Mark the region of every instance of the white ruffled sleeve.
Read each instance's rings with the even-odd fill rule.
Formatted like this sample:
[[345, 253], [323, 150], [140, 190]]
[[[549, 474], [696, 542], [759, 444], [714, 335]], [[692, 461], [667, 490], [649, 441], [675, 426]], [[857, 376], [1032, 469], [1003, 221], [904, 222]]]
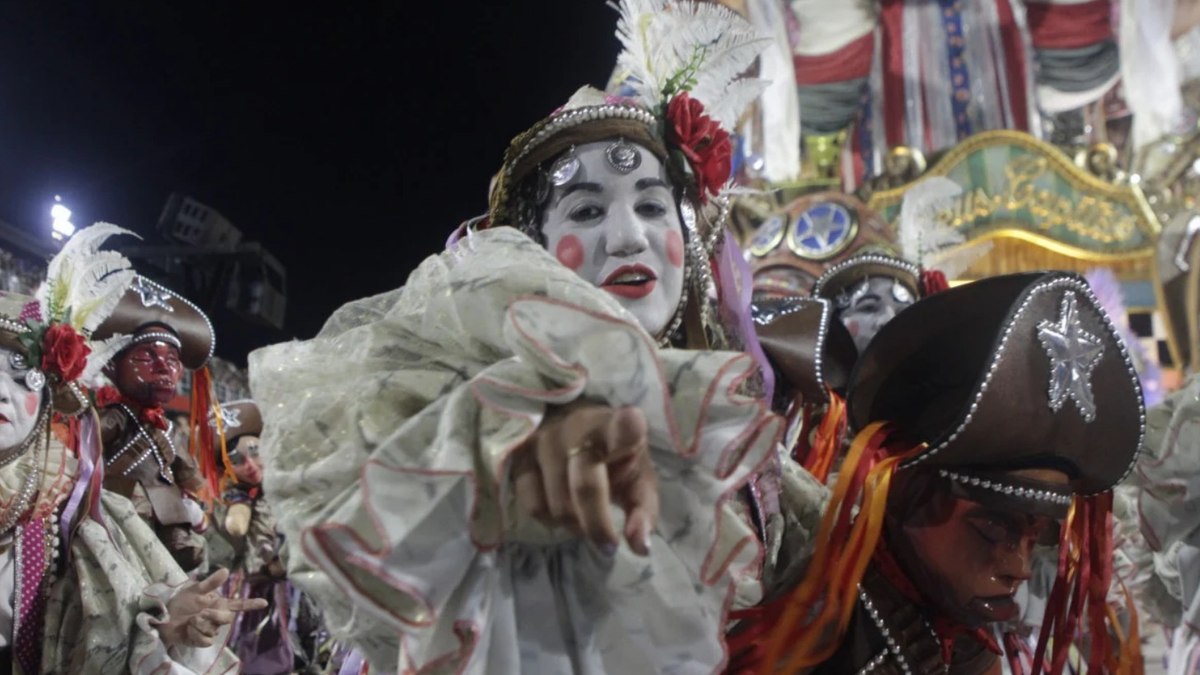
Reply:
[[[251, 386], [267, 422], [261, 445], [266, 464], [265, 488], [285, 534], [290, 577], [322, 605], [331, 631], [360, 648], [378, 671], [482, 673], [708, 673], [718, 671], [726, 658], [722, 631], [735, 588], [758, 576], [763, 551], [749, 525], [726, 504], [755, 468], [774, 452], [781, 423], [761, 402], [741, 395], [740, 386], [753, 372], [752, 360], [741, 354], [660, 349], [615, 301], [558, 264], [537, 244], [510, 228], [474, 233], [456, 251], [428, 259], [399, 291], [349, 304], [336, 313], [316, 339], [268, 347], [251, 355]], [[661, 514], [648, 559], [636, 557], [623, 544], [611, 558], [579, 540], [516, 515], [507, 471], [511, 453], [535, 431], [547, 407], [577, 400], [641, 408], [648, 421], [652, 460], [660, 482]]]
[[1135, 471], [1129, 482], [1136, 499], [1136, 515], [1142, 546], [1131, 559], [1137, 562], [1134, 590], [1153, 620], [1173, 629], [1172, 649], [1168, 658], [1171, 673], [1194, 672], [1191, 665], [1200, 653], [1200, 470], [1200, 379], [1193, 375], [1179, 391], [1171, 393], [1161, 404], [1147, 410], [1145, 441]]

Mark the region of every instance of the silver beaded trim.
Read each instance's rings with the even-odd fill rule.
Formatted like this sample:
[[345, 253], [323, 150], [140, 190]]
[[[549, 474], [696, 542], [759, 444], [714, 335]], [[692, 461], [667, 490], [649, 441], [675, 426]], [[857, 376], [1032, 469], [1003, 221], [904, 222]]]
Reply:
[[890, 651], [886, 648], [879, 653], [869, 662], [864, 667], [858, 671], [858, 675], [868, 675], [881, 667], [885, 661]]
[[590, 121], [608, 119], [628, 119], [638, 121], [650, 126], [657, 123], [655, 116], [645, 110], [630, 106], [610, 104], [593, 106], [585, 106], [560, 113], [535, 133], [509, 164], [506, 173], [510, 176], [518, 163], [537, 147], [556, 134], [564, 130]]
[[133, 344], [140, 344], [148, 342], [164, 342], [174, 346], [178, 349], [182, 349], [182, 344], [179, 338], [175, 334], [158, 331], [153, 331], [151, 332], [143, 333], [136, 336], [133, 340]]
[[[817, 347], [814, 359], [816, 382], [817, 388], [825, 389], [825, 384], [823, 368], [823, 356], [828, 332], [828, 328], [832, 313], [831, 303], [822, 298], [810, 297], [808, 301], [818, 303], [821, 307], [821, 314], [818, 325]], [[754, 324], [764, 325], [780, 317], [787, 316], [799, 312], [808, 305], [802, 302], [793, 305], [766, 312], [754, 318]]]
[[16, 498], [12, 501], [4, 519], [0, 524], [0, 533], [7, 533], [15, 526], [17, 521], [28, 509], [34, 497], [40, 488], [43, 469], [43, 461], [34, 461], [32, 466], [27, 475]]
[[[136, 428], [135, 434], [124, 446], [105, 462], [105, 467], [109, 468], [125, 453], [133, 447], [139, 437], [146, 440], [149, 447], [122, 472], [122, 476], [128, 476], [152, 455], [159, 467], [159, 475], [170, 484], [174, 483], [167, 474], [164, 461], [157, 444], [149, 433], [145, 429], [131, 409], [123, 403], [117, 403], [127, 415]], [[178, 452], [170, 437], [173, 424], [168, 421], [168, 428], [163, 435], [174, 456], [178, 456]]]
[[0, 459], [0, 468], [7, 466], [20, 457], [24, 456], [31, 446], [40, 440], [44, 433], [51, 417], [49, 405], [43, 405], [36, 422], [33, 428], [24, 440], [8, 455]]
[[24, 334], [30, 332], [30, 328], [23, 322], [21, 322], [6, 316], [0, 316], [0, 329], [17, 334]]
[[891, 633], [883, 618], [870, 597], [860, 585], [858, 591], [859, 597], [873, 622], [884, 638], [887, 644], [887, 650], [896, 661], [903, 673], [908, 674], [912, 673], [912, 668], [904, 657], [901, 647]]
[[79, 403], [83, 409], [87, 409], [91, 404], [90, 400], [75, 381], [67, 382], [67, 388]]
[[145, 277], [139, 277], [145, 283], [168, 294], [174, 299], [188, 306], [203, 318], [209, 333], [210, 339], [210, 346], [205, 360], [206, 362], [212, 358], [215, 352], [216, 341], [215, 340], [215, 332], [210, 319], [205, 312], [201, 310], [198, 306], [189, 300], [177, 294], [173, 291]]
[[[1137, 446], [1126, 469], [1114, 484], [1124, 481], [1135, 465], [1140, 454], [1145, 432], [1146, 418], [1144, 405], [1141, 401], [1141, 387], [1137, 372], [1122, 340], [1088, 284], [1080, 278], [1072, 276], [1055, 278], [1034, 286], [1010, 318], [984, 377], [963, 420], [945, 440], [927, 452], [904, 462], [902, 468], [912, 467], [931, 458], [950, 444], [956, 441], [973, 419], [981, 399], [986, 392], [1010, 341], [1014, 325], [1028, 309], [1033, 298], [1041, 294], [1061, 289], [1074, 290], [1088, 298], [1117, 347], [1139, 399], [1138, 413], [1139, 427]], [[1104, 493], [1107, 489], [1093, 494]]]
[[1046, 490], [1041, 490], [1016, 486], [988, 479], [982, 479], [976, 476], [970, 476], [943, 469], [939, 469], [940, 476], [963, 484], [980, 487], [1007, 495], [1028, 499], [1046, 501], [1057, 504], [1064, 505], [1070, 504], [1073, 496]]
[[920, 278], [920, 270], [916, 265], [901, 259], [880, 254], [864, 254], [844, 260], [828, 268], [818, 279], [814, 284], [811, 293], [814, 297], [820, 295], [823, 288], [832, 278], [847, 269], [865, 264], [875, 264], [887, 266], [909, 274], [918, 279]]

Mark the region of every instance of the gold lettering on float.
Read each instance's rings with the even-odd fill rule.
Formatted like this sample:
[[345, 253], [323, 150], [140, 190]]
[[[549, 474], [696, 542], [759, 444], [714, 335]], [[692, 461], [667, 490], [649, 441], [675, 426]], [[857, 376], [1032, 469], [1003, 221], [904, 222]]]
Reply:
[[[1119, 244], [1135, 238], [1138, 232], [1136, 217], [1127, 211], [1119, 210], [1111, 200], [1090, 195], [1076, 196], [1038, 187], [1037, 180], [1051, 171], [1047, 158], [1027, 155], [1013, 159], [1005, 168], [1005, 184], [999, 193], [991, 194], [986, 187], [978, 187], [964, 192], [953, 205], [939, 214], [939, 220], [959, 229], [971, 229], [984, 225], [1006, 211], [1017, 217], [1012, 220], [1024, 221], [1027, 229], [1046, 233], [1065, 230], [1083, 239], [1101, 245]], [[1028, 213], [1028, 217], [1019, 217], [1020, 212]]]

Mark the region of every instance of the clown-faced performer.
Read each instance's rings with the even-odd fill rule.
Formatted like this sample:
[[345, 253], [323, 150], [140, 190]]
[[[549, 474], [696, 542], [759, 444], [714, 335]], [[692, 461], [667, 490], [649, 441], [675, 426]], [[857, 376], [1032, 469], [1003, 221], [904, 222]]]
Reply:
[[465, 230], [444, 254], [426, 260], [399, 290], [348, 304], [336, 312], [315, 339], [270, 347], [250, 355], [251, 387], [264, 415], [264, 482], [283, 532], [289, 577], [322, 604], [330, 627], [381, 670], [520, 673], [715, 672], [724, 663], [723, 624], [730, 603], [756, 600], [762, 550], [751, 514], [769, 510], [767, 497], [740, 499], [752, 471], [774, 455], [782, 423], [766, 409], [771, 374], [735, 347], [760, 355], [747, 312], [750, 287], [736, 247], [721, 228], [730, 149], [726, 129], [758, 85], [737, 80], [758, 47], [746, 24], [720, 6], [654, 0], [620, 3], [623, 82], [632, 82], [637, 97], [616, 99], [588, 88], [512, 142], [496, 180], [488, 218]]
[[[905, 192], [897, 229], [898, 256], [879, 250], [866, 250], [829, 265], [812, 286], [811, 296], [829, 302], [833, 309], [833, 320], [845, 327], [859, 354], [863, 352], [880, 329], [898, 314], [921, 298], [945, 290], [949, 286], [943, 268], [955, 275], [964, 270], [978, 257], [990, 250], [991, 243], [964, 244], [962, 235], [939, 222], [940, 213], [962, 189], [947, 178], [931, 177]], [[830, 393], [828, 400], [815, 407], [811, 398], [805, 404], [801, 416], [793, 418], [788, 448], [803, 466], [824, 482], [836, 470], [845, 446], [845, 406], [839, 391]]]
[[134, 500], [179, 564], [188, 572], [197, 568], [204, 562], [204, 539], [194, 529], [203, 523], [201, 511], [191, 497], [202, 493], [203, 481], [184, 448], [175, 447], [173, 425], [164, 413], [164, 406], [176, 397], [185, 370], [198, 371], [193, 380], [192, 400], [203, 400], [208, 395], [206, 378], [199, 374], [213, 353], [214, 337], [209, 320], [194, 304], [150, 280], [138, 275], [109, 318], [96, 331], [98, 340], [125, 335], [127, 346], [112, 361], [104, 372], [114, 384], [98, 391], [105, 459], [105, 487]]
[[[0, 298], [0, 592], [0, 660], [16, 673], [219, 673], [236, 671], [237, 661], [222, 645], [235, 610], [260, 607], [260, 601], [226, 600], [213, 594], [227, 575], [223, 572], [199, 582], [189, 580], [126, 499], [102, 489], [97, 424], [81, 381], [98, 374], [111, 350], [84, 337], [108, 315], [134, 276], [123, 256], [97, 249], [106, 238], [126, 231], [104, 224], [79, 231], [49, 264], [48, 277], [33, 300], [9, 294]], [[60, 439], [70, 438], [78, 444], [77, 452], [69, 451]]]
[[[883, 253], [863, 253], [829, 268], [813, 286], [813, 296], [830, 301], [833, 305], [836, 318], [849, 332], [858, 351], [862, 353], [880, 329], [904, 310], [926, 294], [926, 286], [919, 266], [901, 258]], [[944, 284], [931, 280], [929, 292], [944, 290]]]
[[909, 307], [881, 330], [858, 362], [847, 392], [851, 425], [858, 433], [842, 470], [812, 557], [778, 579], [775, 599], [747, 616], [734, 641], [743, 649], [736, 672], [846, 672], [994, 673], [1000, 649], [989, 636], [988, 625], [1017, 617], [1016, 593], [1030, 575], [1034, 545], [1060, 536], [1059, 568], [1048, 602], [1032, 672], [1061, 672], [1077, 631], [1087, 631], [1083, 652], [1092, 672], [1115, 672], [1138, 664], [1137, 640], [1125, 642], [1118, 657], [1107, 605], [1112, 559], [1111, 488], [1131, 471], [1141, 440], [1145, 420], [1137, 374], [1112, 324], [1081, 277], [1067, 273], [1040, 273], [989, 278], [934, 295]]
[[833, 301], [838, 318], [851, 334], [861, 354], [880, 329], [900, 312], [921, 298], [948, 288], [947, 278], [955, 278], [992, 247], [989, 242], [965, 244], [963, 236], [941, 221], [944, 212], [962, 192], [961, 187], [949, 179], [935, 176], [926, 179], [905, 191], [897, 226], [897, 254], [893, 255], [879, 251], [867, 251], [829, 266], [813, 286], [811, 295]]

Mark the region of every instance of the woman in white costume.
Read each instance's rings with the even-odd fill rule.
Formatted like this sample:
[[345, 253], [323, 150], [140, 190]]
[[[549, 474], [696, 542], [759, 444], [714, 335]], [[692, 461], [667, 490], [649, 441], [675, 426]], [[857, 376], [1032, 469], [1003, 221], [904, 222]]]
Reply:
[[[276, 506], [290, 578], [323, 605], [331, 631], [360, 649], [375, 670], [412, 672], [585, 673], [716, 672], [727, 659], [723, 634], [729, 606], [759, 598], [763, 539], [778, 544], [777, 494], [766, 480], [746, 486], [755, 469], [774, 459], [782, 424], [763, 403], [774, 384], [747, 317], [749, 285], [739, 251], [722, 229], [731, 151], [727, 130], [761, 85], [740, 78], [760, 46], [748, 25], [721, 6], [657, 0], [621, 2], [619, 77], [637, 93], [630, 99], [582, 88], [567, 104], [513, 141], [493, 188], [488, 217], [465, 228], [444, 254], [427, 259], [400, 289], [347, 304], [335, 313], [315, 339], [269, 347], [250, 355], [251, 386], [264, 414], [265, 490]], [[811, 518], [818, 516], [822, 487], [791, 474], [799, 482]]]

